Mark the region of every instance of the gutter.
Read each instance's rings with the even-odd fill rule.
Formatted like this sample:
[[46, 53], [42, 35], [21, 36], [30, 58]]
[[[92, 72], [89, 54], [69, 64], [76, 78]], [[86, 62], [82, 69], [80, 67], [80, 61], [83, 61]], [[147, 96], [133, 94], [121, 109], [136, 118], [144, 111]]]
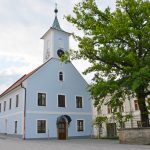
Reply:
[[25, 92], [24, 102], [24, 106], [23, 119], [23, 136], [22, 137], [24, 141], [26, 138], [26, 88], [24, 87], [22, 83], [21, 84], [21, 88], [23, 88]]

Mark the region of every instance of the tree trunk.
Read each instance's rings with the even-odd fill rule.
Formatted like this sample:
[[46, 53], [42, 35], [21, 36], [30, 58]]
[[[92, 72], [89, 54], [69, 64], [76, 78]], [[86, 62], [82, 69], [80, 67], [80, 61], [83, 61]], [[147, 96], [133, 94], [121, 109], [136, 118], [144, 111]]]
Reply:
[[145, 101], [145, 96], [144, 89], [142, 86], [138, 91], [137, 95], [138, 101], [140, 111], [141, 115], [140, 113], [141, 117], [141, 123], [142, 127], [149, 127], [149, 120], [148, 111]]

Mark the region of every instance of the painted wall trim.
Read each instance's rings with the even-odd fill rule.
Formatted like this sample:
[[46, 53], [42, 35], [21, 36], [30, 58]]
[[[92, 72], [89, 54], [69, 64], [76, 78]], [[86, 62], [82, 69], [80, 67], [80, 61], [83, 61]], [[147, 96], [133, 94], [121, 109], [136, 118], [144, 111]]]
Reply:
[[23, 113], [23, 111], [20, 111], [18, 112], [7, 115], [9, 114], [6, 115], [2, 115], [4, 116], [0, 117], [0, 119], [12, 116], [17, 115], [19, 115]]
[[58, 115], [56, 114], [60, 115], [64, 114], [77, 115], [91, 115], [91, 113], [85, 112], [50, 112], [44, 111], [46, 112], [42, 111], [28, 111], [25, 113], [32, 114], [43, 114], [54, 115]]

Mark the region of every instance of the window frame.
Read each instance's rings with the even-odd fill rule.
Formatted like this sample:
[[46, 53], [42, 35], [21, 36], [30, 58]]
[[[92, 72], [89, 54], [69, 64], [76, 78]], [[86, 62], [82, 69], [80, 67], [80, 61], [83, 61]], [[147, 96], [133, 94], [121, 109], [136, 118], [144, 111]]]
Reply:
[[17, 94], [16, 97], [16, 108], [20, 107], [19, 106], [19, 94]]
[[[77, 119], [76, 122], [76, 131], [79, 132], [84, 132], [85, 130], [85, 123], [84, 119]], [[81, 121], [82, 121], [82, 126], [79, 125], [78, 127], [78, 122]]]
[[9, 110], [11, 110], [12, 106], [12, 98], [10, 98], [9, 101]]
[[[59, 108], [66, 108], [67, 104], [66, 106], [66, 95], [64, 94], [58, 94], [57, 97], [57, 107]], [[63, 106], [59, 106], [59, 96], [64, 96], [65, 97], [64, 102], [64, 107]]]
[[119, 107], [119, 112], [125, 112], [124, 108], [124, 104], [121, 104]]
[[[75, 100], [76, 108], [83, 108], [83, 96], [78, 96], [80, 95], [76, 96], [75, 95]], [[82, 101], [81, 106], [82, 107], [77, 107], [80, 106], [80, 105], [81, 104], [77, 105], [77, 97], [80, 97], [81, 99], [81, 103]]]
[[[43, 134], [47, 133], [47, 120], [45, 119], [40, 119], [36, 120], [36, 133], [39, 134]], [[39, 127], [38, 125], [38, 121], [45, 121], [45, 127], [44, 132], [41, 131], [40, 133], [38, 127]]]
[[59, 38], [58, 41], [59, 48], [62, 48], [63, 50], [64, 46], [64, 40], [61, 38]]
[[4, 101], [4, 113], [6, 110], [6, 101]]
[[59, 71], [58, 77], [59, 81], [63, 82], [64, 80], [64, 72], [63, 71]]
[[[47, 105], [47, 93], [43, 92], [38, 92], [37, 95], [37, 106], [42, 107], [46, 107]], [[45, 97], [45, 101], [43, 105], [43, 101], [41, 98], [41, 103], [39, 103], [39, 95], [43, 95], [44, 93]], [[42, 96], [40, 97], [42, 98]]]
[[16, 119], [14, 122], [14, 133], [17, 134], [18, 128], [18, 121]]
[[135, 101], [134, 99], [134, 109], [135, 111], [139, 111], [139, 106], [137, 98]]

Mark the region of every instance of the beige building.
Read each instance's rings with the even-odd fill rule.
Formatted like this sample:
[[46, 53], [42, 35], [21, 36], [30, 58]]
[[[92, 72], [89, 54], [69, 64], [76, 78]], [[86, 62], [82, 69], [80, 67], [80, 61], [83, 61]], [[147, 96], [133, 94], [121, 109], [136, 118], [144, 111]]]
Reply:
[[[118, 135], [118, 129], [120, 129], [121, 127], [116, 118], [113, 112], [115, 111], [109, 106], [107, 105], [103, 105], [100, 107], [99, 105], [97, 108], [93, 108], [93, 122], [97, 116], [102, 116], [107, 117], [107, 118], [106, 122], [102, 123], [102, 125], [98, 126], [93, 125], [93, 133], [95, 137], [115, 137]], [[119, 112], [123, 115], [122, 116], [129, 115], [133, 116], [126, 122], [122, 124], [122, 128], [132, 128], [140, 127], [141, 126], [140, 117], [140, 113], [138, 104], [138, 100], [135, 98], [127, 98], [123, 104], [124, 105], [120, 105], [115, 112]], [[150, 96], [148, 96], [146, 100], [147, 107], [148, 106], [150, 106]]]

